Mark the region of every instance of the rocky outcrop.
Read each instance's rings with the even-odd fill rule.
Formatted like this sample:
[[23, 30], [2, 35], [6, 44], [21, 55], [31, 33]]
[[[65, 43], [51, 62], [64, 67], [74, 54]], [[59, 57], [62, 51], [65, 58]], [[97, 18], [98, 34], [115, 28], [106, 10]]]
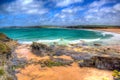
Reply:
[[79, 63], [79, 65], [82, 67], [95, 67], [101, 69], [114, 70], [120, 70], [120, 57], [118, 56], [119, 57], [105, 56], [94, 56], [88, 59], [82, 60], [84, 61]]
[[33, 42], [32, 46], [31, 44], [32, 51], [33, 53], [39, 56], [45, 56], [49, 55], [52, 50], [50, 47], [44, 44]]
[[14, 76], [14, 72], [12, 68], [12, 64], [11, 59], [13, 58], [12, 55], [12, 51], [11, 53], [12, 48], [7, 45], [7, 43], [10, 43], [8, 42], [12, 40], [5, 35], [1, 33], [0, 34], [0, 80], [16, 80], [16, 77]]
[[7, 42], [11, 40], [13, 39], [11, 39], [4, 34], [2, 33], [0, 33], [0, 41]]
[[[53, 47], [51, 47], [44, 44], [38, 43], [34, 43], [30, 46], [32, 47], [32, 51], [36, 54], [37, 54], [41, 56], [47, 56], [45, 55], [49, 56], [51, 53], [51, 56], [58, 56], [66, 55], [71, 57], [74, 61], [78, 61], [81, 68], [82, 67], [93, 67], [101, 69], [112, 70], [120, 70], [120, 55], [118, 51], [111, 48], [102, 48], [101, 46], [97, 45], [95, 45], [99, 47], [95, 47], [81, 48], [84, 50], [81, 52], [77, 52], [72, 50], [72, 47], [71, 50], [67, 50], [67, 49], [68, 48], [59, 46]], [[51, 57], [52, 60], [53, 57]]]

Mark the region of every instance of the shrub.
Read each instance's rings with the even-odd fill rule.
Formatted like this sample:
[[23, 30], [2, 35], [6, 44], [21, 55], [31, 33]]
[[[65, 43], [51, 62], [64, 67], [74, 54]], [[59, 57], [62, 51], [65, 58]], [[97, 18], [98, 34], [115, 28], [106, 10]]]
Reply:
[[11, 77], [7, 77], [7, 80], [15, 80]]
[[0, 69], [0, 76], [4, 75], [4, 73], [5, 73], [3, 69]]
[[112, 76], [113, 74], [114, 80], [120, 80], [120, 72], [116, 70], [114, 70]]
[[0, 40], [3, 41], [9, 41], [11, 39], [9, 38], [5, 35], [6, 34], [1, 33], [0, 34]]
[[5, 43], [1, 42], [0, 43], [0, 53], [6, 53], [10, 51], [10, 49]]
[[48, 60], [40, 62], [42, 67], [48, 66], [46, 67], [58, 66], [62, 66], [66, 65], [60, 62], [56, 62], [51, 60]]

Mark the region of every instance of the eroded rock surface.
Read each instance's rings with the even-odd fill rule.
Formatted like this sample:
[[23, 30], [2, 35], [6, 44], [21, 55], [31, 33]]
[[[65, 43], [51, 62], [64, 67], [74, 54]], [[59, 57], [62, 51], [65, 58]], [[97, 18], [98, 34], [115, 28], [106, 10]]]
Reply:
[[104, 56], [94, 56], [89, 59], [82, 60], [84, 61], [78, 64], [82, 67], [86, 66], [84, 67], [95, 67], [101, 69], [113, 70], [117, 69], [115, 70], [120, 70], [120, 58], [118, 57]]
[[[36, 51], [38, 51], [36, 52], [40, 55], [44, 55], [44, 56], [49, 54], [49, 55], [53, 56], [57, 56], [66, 55], [71, 57], [74, 61], [78, 61], [78, 62], [80, 61], [79, 65], [83, 67], [95, 67], [101, 69], [113, 70], [117, 69], [115, 70], [120, 70], [120, 57], [119, 50], [114, 49], [110, 47], [111, 48], [107, 47], [101, 47], [103, 46], [94, 47], [70, 47], [69, 51], [66, 46], [62, 47], [60, 46], [54, 47], [50, 48], [52, 47], [46, 45], [46, 46], [42, 44], [38, 43], [34, 43], [34, 46], [32, 43], [32, 49]], [[79, 50], [81, 49], [81, 51], [75, 51], [74, 52], [74, 48], [78, 49]]]
[[[0, 80], [16, 80], [16, 77], [14, 76], [14, 72], [12, 68], [12, 64], [11, 59], [13, 58], [12, 55], [12, 51], [11, 53], [12, 48], [8, 45], [6, 44], [9, 44], [11, 40], [11, 39], [6, 36], [5, 34], [1, 33], [0, 34]], [[12, 43], [11, 47], [13, 45]]]

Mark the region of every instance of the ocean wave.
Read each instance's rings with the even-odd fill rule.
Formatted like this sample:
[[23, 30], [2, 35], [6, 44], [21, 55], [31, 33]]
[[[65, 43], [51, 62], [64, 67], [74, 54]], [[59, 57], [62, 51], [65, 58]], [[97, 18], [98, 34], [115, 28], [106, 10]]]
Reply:
[[102, 35], [104, 36], [108, 35], [112, 35], [113, 36], [108, 39], [104, 39], [100, 40], [104, 43], [109, 44], [116, 44], [114, 45], [119, 44], [120, 44], [120, 34], [115, 33], [111, 32], [108, 32], [102, 31]]
[[61, 39], [63, 38], [59, 39], [49, 40], [44, 40], [30, 41], [19, 41], [19, 43], [24, 44], [32, 44], [32, 42], [44, 43], [48, 44], [52, 43], [63, 44], [73, 44], [79, 43], [83, 43], [87, 42], [85, 43], [90, 42], [99, 41], [100, 39], [101, 38], [93, 39], [85, 39], [71, 40]]

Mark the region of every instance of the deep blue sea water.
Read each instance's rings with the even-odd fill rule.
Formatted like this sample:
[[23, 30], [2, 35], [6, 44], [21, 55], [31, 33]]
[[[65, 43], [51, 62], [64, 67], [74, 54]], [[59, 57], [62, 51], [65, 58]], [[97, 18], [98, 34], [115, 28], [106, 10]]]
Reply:
[[109, 39], [110, 39], [115, 35], [111, 34], [107, 33], [107, 34], [103, 32], [88, 30], [81, 30], [69, 29], [53, 28], [1, 28], [0, 31], [1, 32], [5, 33], [6, 35], [15, 40], [17, 40], [21, 43], [30, 43], [34, 41], [35, 42], [51, 43], [53, 42], [64, 43], [76, 43], [82, 40], [82, 41], [91, 42], [104, 40]]

